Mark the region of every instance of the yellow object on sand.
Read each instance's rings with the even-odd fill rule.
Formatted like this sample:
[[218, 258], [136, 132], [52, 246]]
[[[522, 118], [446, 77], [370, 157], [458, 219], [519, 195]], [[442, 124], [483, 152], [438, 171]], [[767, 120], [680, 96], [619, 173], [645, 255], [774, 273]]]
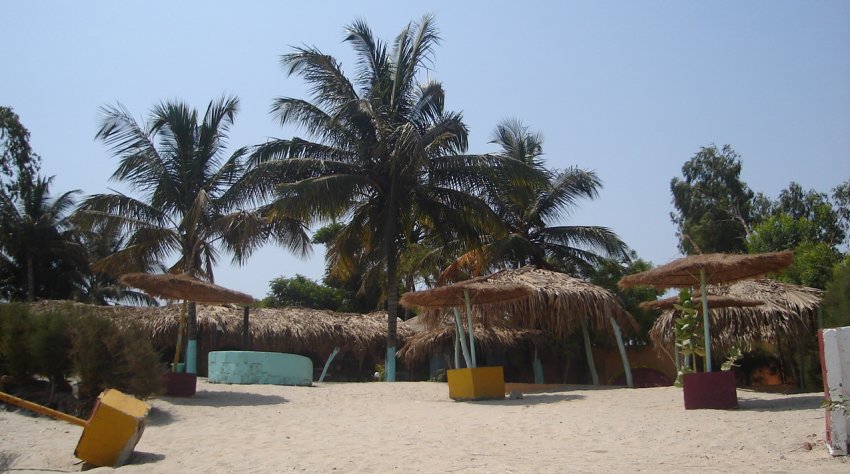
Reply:
[[505, 399], [505, 387], [503, 367], [478, 367], [476, 368], [466, 368], [447, 370], [447, 380], [449, 387], [449, 397], [457, 401], [463, 401], [497, 399]]
[[144, 430], [146, 416], [150, 410], [149, 405], [133, 397], [113, 389], [108, 389], [99, 395], [98, 399], [75, 450], [75, 456], [84, 461], [97, 466], [119, 466], [124, 464], [132, 453]]

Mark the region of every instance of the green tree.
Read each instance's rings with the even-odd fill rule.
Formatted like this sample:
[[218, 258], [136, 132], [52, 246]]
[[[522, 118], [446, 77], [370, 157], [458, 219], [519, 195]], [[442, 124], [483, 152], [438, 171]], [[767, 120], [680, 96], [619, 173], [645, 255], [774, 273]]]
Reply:
[[841, 327], [850, 325], [850, 257], [845, 257], [843, 261], [835, 265], [833, 269], [833, 275], [829, 283], [827, 283], [823, 301], [824, 315], [824, 328]]
[[274, 278], [270, 284], [270, 293], [263, 301], [264, 305], [271, 307], [303, 307], [317, 309], [326, 309], [334, 311], [347, 311], [346, 293], [342, 290], [318, 283], [299, 274], [292, 278]]
[[540, 268], [557, 269], [571, 273], [589, 272], [609, 258], [619, 259], [627, 257], [627, 248], [615, 233], [606, 227], [590, 226], [558, 225], [558, 221], [568, 215], [580, 199], [595, 199], [602, 184], [594, 172], [574, 168], [558, 171], [547, 170], [542, 163], [542, 137], [515, 120], [507, 120], [497, 126], [491, 143], [499, 144], [503, 158], [527, 165], [537, 174], [539, 179], [522, 182], [514, 182], [503, 175], [489, 197], [490, 204], [500, 219], [503, 229], [489, 239], [485, 245], [471, 250], [456, 260], [442, 275], [447, 279], [458, 280], [464, 268], [478, 274], [490, 269], [534, 265]]
[[74, 230], [69, 221], [69, 212], [75, 204], [74, 198], [78, 191], [70, 191], [53, 198], [50, 193], [51, 178], [33, 177], [34, 181], [27, 181], [27, 175], [20, 175], [16, 187], [15, 197], [4, 192], [0, 195], [0, 293], [5, 300], [66, 299], [72, 297], [76, 287], [86, 269], [85, 252], [75, 238]]
[[[472, 195], [486, 186], [499, 160], [491, 156], [459, 155], [467, 148], [467, 129], [460, 114], [444, 111], [445, 95], [442, 84], [432, 79], [420, 84], [439, 38], [434, 18], [426, 15], [419, 23], [408, 24], [396, 38], [391, 51], [384, 42], [374, 37], [366, 22], [356, 21], [347, 28], [346, 40], [355, 50], [358, 65], [352, 81], [346, 76], [337, 60], [312, 47], [297, 48], [281, 60], [290, 75], [300, 75], [310, 86], [313, 101], [284, 97], [274, 100], [273, 111], [282, 124], [295, 123], [305, 128], [310, 137], [274, 140], [258, 147], [254, 155], [256, 168], [243, 189], [263, 198], [274, 197], [273, 208], [289, 210], [311, 224], [345, 218], [344, 225], [329, 247], [330, 265], [343, 273], [363, 264], [365, 279], [378, 273], [384, 284], [388, 314], [387, 348], [388, 380], [393, 382], [398, 308], [399, 257], [415, 230], [438, 234], [445, 242], [459, 238], [473, 239], [482, 233], [493, 214], [483, 201]], [[522, 170], [502, 170], [521, 178]]]
[[31, 183], [38, 172], [40, 163], [40, 157], [32, 151], [29, 142], [30, 133], [20, 122], [19, 118], [10, 107], [0, 106], [0, 178], [0, 191], [8, 195], [13, 200], [17, 198], [20, 183]]
[[723, 252], [728, 253], [743, 253], [746, 249], [746, 239], [751, 221], [751, 201], [755, 195], [740, 178], [741, 168], [741, 158], [728, 144], [719, 149], [714, 144], [703, 148], [682, 166], [683, 180], [675, 177], [671, 180], [671, 191], [676, 212], [671, 213], [671, 219], [677, 226], [680, 251], [686, 254]]
[[[254, 250], [270, 238], [300, 254], [307, 252], [309, 240], [301, 223], [277, 212], [273, 225], [268, 220], [269, 208], [243, 210], [245, 200], [229, 191], [246, 170], [247, 149], [243, 147], [226, 156], [227, 136], [238, 109], [238, 99], [225, 97], [210, 102], [203, 117], [181, 101], [164, 102], [152, 109], [147, 124], [141, 125], [121, 105], [102, 107], [103, 118], [97, 135], [121, 161], [111, 179], [124, 183], [141, 194], [140, 198], [117, 193], [88, 196], [80, 207], [77, 218], [84, 230], [91, 231], [97, 225], [113, 226], [127, 235], [126, 245], [120, 250], [94, 263], [94, 270], [116, 275], [137, 269], [139, 265], [148, 267], [176, 254], [178, 260], [168, 268], [170, 272], [187, 273], [209, 281], [214, 281], [213, 268], [221, 249], [232, 254], [234, 263], [243, 263]], [[194, 304], [189, 304], [188, 341], [195, 340], [197, 327]]]
[[850, 238], [850, 179], [832, 189], [832, 197], [835, 205], [834, 209], [838, 217], [838, 223], [845, 236], [845, 244], [850, 243], [846, 240]]

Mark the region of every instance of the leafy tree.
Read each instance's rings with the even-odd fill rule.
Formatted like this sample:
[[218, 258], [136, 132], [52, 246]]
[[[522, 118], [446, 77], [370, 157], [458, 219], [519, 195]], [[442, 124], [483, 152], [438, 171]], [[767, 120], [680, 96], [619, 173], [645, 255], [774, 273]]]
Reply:
[[741, 168], [741, 158], [728, 144], [719, 149], [714, 144], [703, 148], [682, 166], [683, 180], [675, 177], [671, 180], [671, 191], [676, 212], [671, 213], [671, 219], [678, 227], [679, 249], [686, 254], [723, 252], [740, 253], [746, 250], [746, 239], [751, 220], [751, 204], [754, 194], [740, 178]]
[[[323, 284], [328, 287], [340, 290], [345, 294], [346, 306], [348, 311], [366, 313], [380, 309], [382, 293], [382, 285], [380, 279], [376, 273], [367, 273], [368, 267], [365, 262], [365, 256], [362, 251], [356, 253], [352, 259], [353, 264], [349, 267], [343, 268], [333, 265], [333, 259], [326, 254], [326, 266]], [[316, 229], [313, 235], [312, 244], [324, 244], [329, 252], [338, 234], [345, 228], [344, 224], [336, 221]]]
[[850, 257], [845, 257], [843, 261], [835, 265], [833, 269], [833, 276], [830, 282], [826, 286], [826, 290], [823, 301], [824, 315], [824, 326], [829, 328], [834, 327], [841, 327], [850, 325]]
[[0, 181], [0, 191], [7, 195], [13, 200], [17, 198], [17, 194], [20, 190], [18, 186], [21, 183], [28, 183], [32, 182], [39, 169], [40, 163], [40, 157], [32, 151], [29, 142], [30, 132], [21, 124], [18, 116], [10, 107], [0, 106], [0, 177], [6, 178]]
[[489, 198], [490, 204], [501, 220], [503, 230], [488, 240], [485, 245], [474, 249], [461, 256], [442, 274], [447, 279], [458, 280], [461, 268], [472, 269], [472, 273], [479, 274], [488, 269], [508, 266], [519, 267], [529, 264], [548, 269], [555, 268], [572, 273], [588, 272], [608, 258], [627, 258], [626, 246], [613, 231], [605, 227], [591, 226], [557, 225], [557, 221], [568, 215], [580, 198], [593, 199], [597, 197], [601, 182], [594, 172], [571, 168], [561, 171], [550, 171], [545, 168], [542, 161], [542, 137], [515, 120], [507, 120], [497, 126], [491, 143], [499, 144], [503, 158], [528, 165], [540, 179], [516, 183], [503, 175]]
[[346, 296], [345, 291], [320, 284], [299, 274], [292, 278], [275, 278], [270, 284], [270, 293], [262, 302], [268, 307], [303, 307], [317, 309], [326, 309], [334, 311], [346, 311]]
[[[838, 217], [838, 223], [845, 235], [845, 239], [850, 238], [850, 178], [847, 181], [835, 187], [832, 191], [832, 195], [835, 205], [834, 209]], [[845, 243], [850, 243], [846, 239]]]
[[664, 292], [650, 286], [638, 286], [626, 289], [620, 289], [616, 283], [624, 276], [649, 270], [653, 267], [651, 263], [640, 258], [632, 249], [626, 258], [620, 261], [606, 260], [596, 266], [587, 276], [588, 281], [611, 291], [619, 297], [625, 310], [634, 316], [639, 326], [638, 332], [633, 339], [637, 344], [646, 345], [650, 343], [648, 333], [658, 316], [658, 311], [646, 310], [639, 307], [640, 302], [656, 300]]
[[[489, 156], [459, 155], [467, 148], [467, 129], [460, 114], [444, 111], [445, 95], [442, 85], [434, 80], [419, 83], [439, 39], [434, 17], [426, 16], [418, 23], [408, 24], [396, 38], [391, 51], [383, 41], [376, 39], [364, 21], [356, 21], [348, 27], [346, 41], [354, 47], [358, 65], [352, 81], [345, 75], [338, 61], [312, 47], [301, 47], [281, 59], [290, 75], [299, 75], [311, 85], [312, 101], [286, 97], [274, 100], [273, 111], [282, 124], [293, 123], [302, 126], [311, 137], [271, 141], [258, 147], [254, 155], [256, 167], [243, 189], [258, 198], [274, 197], [274, 209], [286, 209], [310, 224], [345, 218], [344, 227], [338, 232], [329, 249], [330, 266], [343, 274], [362, 266], [365, 278], [381, 276], [388, 309], [387, 364], [395, 362], [396, 328], [398, 308], [399, 257], [414, 231], [429, 232], [448, 242], [460, 236], [471, 240], [482, 234], [493, 214], [483, 201], [472, 195], [487, 186], [499, 160]], [[501, 169], [519, 179], [524, 171], [517, 169]], [[388, 380], [393, 381], [393, 370], [388, 370]]]
[[[213, 282], [213, 268], [221, 249], [232, 254], [234, 263], [243, 263], [253, 251], [271, 237], [294, 252], [305, 254], [310, 243], [302, 224], [278, 212], [272, 225], [267, 219], [270, 209], [244, 210], [245, 199], [228, 192], [246, 170], [247, 149], [243, 147], [226, 156], [227, 135], [238, 110], [238, 99], [224, 97], [209, 103], [203, 117], [181, 101], [164, 102], [152, 108], [147, 124], [140, 124], [121, 105], [102, 107], [103, 118], [97, 135], [121, 161], [111, 179], [124, 183], [141, 194], [140, 199], [119, 193], [88, 196], [80, 207], [77, 218], [84, 230], [90, 231], [98, 225], [105, 225], [128, 235], [126, 245], [120, 250], [94, 263], [94, 270], [116, 275], [156, 264], [175, 254], [178, 260], [168, 268], [170, 272], [187, 273]], [[196, 338], [195, 304], [189, 304], [188, 338], [191, 342]]]
[[70, 191], [53, 198], [49, 190], [52, 178], [35, 177], [33, 181], [26, 181], [27, 176], [20, 175], [16, 187], [15, 199], [9, 194], [0, 192], [0, 293], [5, 300], [65, 299], [71, 298], [86, 267], [85, 253], [76, 240], [68, 215], [75, 203], [74, 197], [79, 191]]

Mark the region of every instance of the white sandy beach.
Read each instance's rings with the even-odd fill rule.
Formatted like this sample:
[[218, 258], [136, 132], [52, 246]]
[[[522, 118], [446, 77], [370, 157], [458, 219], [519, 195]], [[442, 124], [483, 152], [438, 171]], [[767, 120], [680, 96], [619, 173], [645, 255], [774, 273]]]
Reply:
[[[447, 385], [436, 382], [402, 383], [323, 384], [315, 387], [210, 384], [199, 378], [197, 395], [190, 398], [159, 398], [148, 401], [153, 407], [144, 433], [129, 463], [118, 472], [272, 472], [295, 471], [320, 472], [625, 472], [636, 471], [663, 472], [849, 472], [850, 464], [845, 458], [831, 458], [824, 445], [824, 414], [818, 394], [789, 395], [738, 390], [739, 409], [726, 411], [706, 410], [684, 411], [681, 390], [672, 387], [635, 389], [571, 386], [544, 393], [526, 393], [523, 399], [481, 402], [455, 402], [449, 399]], [[0, 409], [0, 453], [18, 455], [11, 472], [78, 471], [83, 467], [72, 454], [83, 428], [48, 418]], [[112, 468], [98, 468], [91, 472], [111, 472]]]

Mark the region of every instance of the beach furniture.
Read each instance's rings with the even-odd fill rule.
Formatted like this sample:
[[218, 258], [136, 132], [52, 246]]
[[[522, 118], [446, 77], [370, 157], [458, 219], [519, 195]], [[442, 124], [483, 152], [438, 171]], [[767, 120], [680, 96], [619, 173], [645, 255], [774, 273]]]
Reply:
[[90, 465], [118, 467], [126, 463], [144, 431], [145, 420], [150, 410], [149, 405], [117, 390], [107, 389], [99, 395], [90, 418], [85, 420], [0, 392], [0, 400], [20, 407], [83, 427], [83, 431], [73, 455]]
[[312, 361], [307, 357], [295, 354], [252, 351], [211, 351], [208, 356], [208, 382], [215, 383], [238, 384], [264, 384], [308, 386], [312, 385], [313, 369]]

